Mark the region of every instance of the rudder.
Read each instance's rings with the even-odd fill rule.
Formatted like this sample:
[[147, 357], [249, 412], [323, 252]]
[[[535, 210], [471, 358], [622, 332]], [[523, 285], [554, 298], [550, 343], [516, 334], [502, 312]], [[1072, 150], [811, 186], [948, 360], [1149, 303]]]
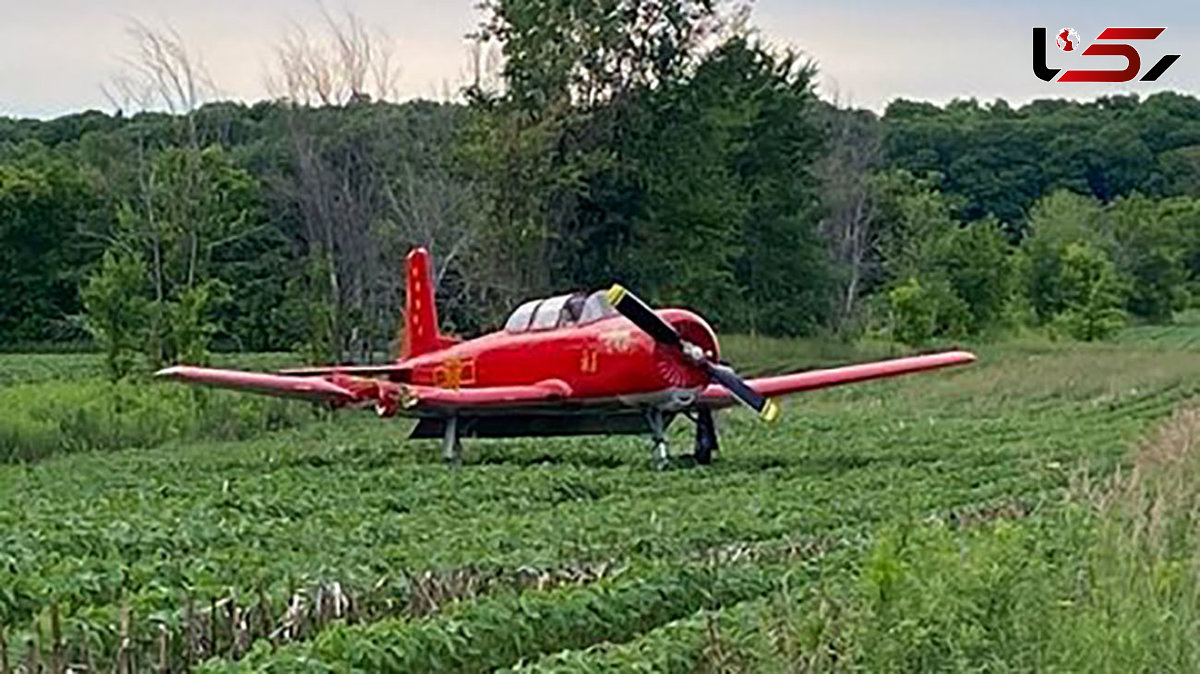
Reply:
[[440, 335], [436, 304], [430, 268], [431, 264], [429, 252], [423, 247], [416, 247], [406, 255], [406, 298], [400, 356], [403, 360], [441, 349], [444, 341]]

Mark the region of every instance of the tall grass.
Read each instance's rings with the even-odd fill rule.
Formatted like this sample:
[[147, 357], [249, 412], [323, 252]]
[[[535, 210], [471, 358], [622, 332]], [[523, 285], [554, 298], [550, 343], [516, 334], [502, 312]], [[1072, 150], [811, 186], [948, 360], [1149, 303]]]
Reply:
[[1097, 485], [1079, 481], [1065, 502], [1031, 513], [1025, 505], [1007, 504], [968, 517], [892, 526], [880, 534], [851, 574], [836, 576], [793, 595], [777, 592], [759, 612], [759, 620], [732, 637], [756, 669], [787, 671], [1086, 671], [1091, 672], [1200, 671], [1200, 472], [1200, 409], [1182, 410], [1142, 444], [1130, 471]]
[[800, 339], [775, 338], [758, 335], [734, 335], [719, 335], [721, 357], [733, 363], [741, 373], [748, 375], [769, 375], [846, 364], [857, 361], [908, 355], [913, 350], [899, 345], [870, 341], [850, 342], [827, 337]]
[[[49, 381], [73, 381], [83, 379], [102, 378], [105, 373], [103, 356], [96, 353], [77, 352], [73, 353], [0, 353], [0, 386]], [[214, 366], [253, 370], [273, 370], [300, 364], [299, 359], [293, 354], [282, 352], [265, 352], [261, 353], [241, 353], [213, 354], [211, 359]], [[149, 373], [150, 365], [141, 363], [144, 375]]]
[[157, 446], [171, 439], [244, 439], [264, 431], [294, 426], [316, 418], [309, 404], [216, 391], [200, 390], [141, 381], [109, 382], [93, 378], [70, 381], [45, 381], [0, 387], [0, 462], [35, 461], [57, 453]]

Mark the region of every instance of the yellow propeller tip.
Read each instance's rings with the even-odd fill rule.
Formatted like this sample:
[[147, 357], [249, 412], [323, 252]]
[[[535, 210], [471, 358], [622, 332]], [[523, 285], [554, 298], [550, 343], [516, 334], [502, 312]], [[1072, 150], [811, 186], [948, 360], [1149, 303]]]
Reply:
[[781, 413], [781, 407], [774, 399], [767, 399], [763, 408], [760, 413], [760, 419], [765, 422], [769, 423], [773, 423], [777, 421]]
[[619, 284], [615, 284], [606, 292], [606, 298], [609, 304], [614, 307], [624, 298], [627, 293], [627, 290]]

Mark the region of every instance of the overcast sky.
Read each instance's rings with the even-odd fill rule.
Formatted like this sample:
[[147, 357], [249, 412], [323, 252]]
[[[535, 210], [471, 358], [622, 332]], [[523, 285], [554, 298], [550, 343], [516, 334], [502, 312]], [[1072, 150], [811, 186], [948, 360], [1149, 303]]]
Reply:
[[[1173, 89], [1200, 94], [1200, 3], [1190, 0], [1092, 0], [995, 0], [902, 2], [897, 0], [756, 0], [753, 22], [771, 42], [798, 48], [817, 61], [821, 69], [820, 90], [824, 96], [879, 110], [896, 96], [942, 102], [969, 95], [987, 102], [1000, 96], [1016, 104], [1046, 96], [1087, 98], [1119, 92]], [[266, 97], [264, 70], [272, 59], [272, 50], [290, 22], [318, 26], [320, 13], [314, 0], [0, 0], [0, 115], [48, 117], [89, 108], [112, 109], [99, 87], [121, 69], [121, 59], [132, 47], [124, 29], [133, 17], [152, 24], [170, 23], [201, 58], [225, 97], [254, 100]], [[399, 86], [404, 96], [441, 97], [461, 84], [466, 64], [464, 35], [475, 26], [474, 0], [326, 0], [331, 11], [350, 8], [372, 25], [382, 27], [395, 39], [402, 69]], [[1046, 26], [1052, 34], [1065, 27], [1076, 28], [1086, 46], [1105, 26], [1166, 26], [1166, 32], [1154, 42], [1138, 44], [1145, 71], [1165, 52], [1183, 56], [1157, 83], [1109, 85], [1043, 83], [1032, 74], [1030, 59], [1031, 27]], [[1122, 68], [1124, 59], [1066, 54], [1049, 48], [1050, 67]]]

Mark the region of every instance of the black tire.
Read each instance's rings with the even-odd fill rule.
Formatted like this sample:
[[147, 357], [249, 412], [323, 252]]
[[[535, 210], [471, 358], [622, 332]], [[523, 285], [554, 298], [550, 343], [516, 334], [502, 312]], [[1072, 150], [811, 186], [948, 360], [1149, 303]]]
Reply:
[[710, 465], [717, 451], [719, 443], [714, 416], [711, 409], [703, 408], [697, 411], [696, 422], [696, 436], [694, 452], [694, 457], [697, 464], [702, 465]]

